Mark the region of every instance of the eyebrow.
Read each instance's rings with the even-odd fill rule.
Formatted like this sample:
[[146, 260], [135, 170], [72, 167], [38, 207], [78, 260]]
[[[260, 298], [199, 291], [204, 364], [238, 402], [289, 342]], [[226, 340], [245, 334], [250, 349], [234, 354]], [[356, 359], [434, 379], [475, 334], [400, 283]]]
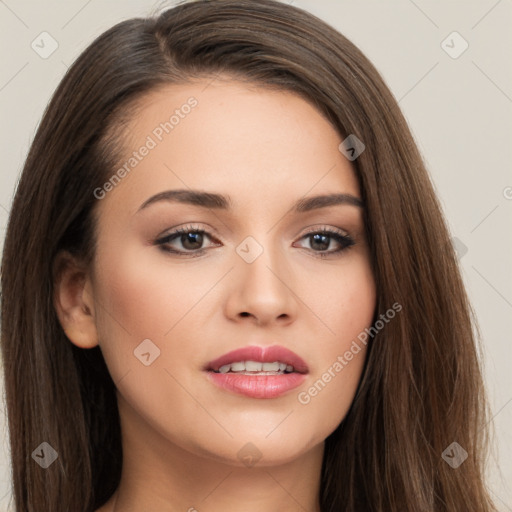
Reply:
[[[164, 201], [167, 202], [175, 202], [189, 204], [210, 209], [225, 210], [229, 211], [233, 209], [233, 203], [230, 196], [215, 193], [192, 190], [178, 189], [180, 190], [170, 190], [161, 192], [147, 199], [140, 207], [138, 211], [142, 210], [153, 204]], [[354, 195], [343, 193], [336, 193], [334, 194], [320, 195], [302, 198], [295, 203], [292, 208], [296, 213], [300, 213], [331, 206], [342, 205], [349, 205], [363, 208], [363, 201]]]

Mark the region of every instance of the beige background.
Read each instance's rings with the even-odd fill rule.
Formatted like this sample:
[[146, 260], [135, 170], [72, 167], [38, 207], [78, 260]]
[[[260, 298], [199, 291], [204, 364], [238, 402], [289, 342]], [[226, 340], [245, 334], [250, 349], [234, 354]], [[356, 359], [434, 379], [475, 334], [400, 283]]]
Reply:
[[[391, 0], [387, 1], [355, 0], [284, 0], [312, 12], [333, 25], [358, 45], [377, 67], [400, 103], [430, 170], [458, 248], [463, 275], [480, 323], [484, 344], [485, 372], [494, 417], [495, 433], [495, 458], [490, 460], [489, 477], [492, 491], [500, 510], [512, 512], [512, 373], [509, 368], [512, 357], [510, 322], [512, 310], [512, 175], [511, 171], [512, 95], [512, 0]], [[13, 192], [26, 154], [45, 106], [68, 66], [95, 37], [122, 19], [149, 14], [158, 4], [151, 0], [60, 0], [0, 0], [1, 67], [0, 76], [1, 133], [0, 210], [0, 241], [2, 245]], [[0, 400], [0, 512], [9, 512], [10, 484], [4, 402]], [[44, 30], [58, 42], [58, 49], [44, 60], [30, 46]], [[454, 56], [464, 48], [465, 40], [469, 46], [459, 57], [453, 59], [445, 50]]]

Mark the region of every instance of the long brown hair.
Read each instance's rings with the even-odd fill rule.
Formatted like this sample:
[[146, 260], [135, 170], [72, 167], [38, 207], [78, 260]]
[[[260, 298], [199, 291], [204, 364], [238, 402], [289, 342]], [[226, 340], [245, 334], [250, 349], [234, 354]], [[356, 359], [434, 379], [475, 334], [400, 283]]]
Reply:
[[[320, 499], [322, 512], [363, 511], [487, 512], [494, 510], [483, 479], [487, 409], [477, 351], [474, 316], [466, 296], [449, 234], [425, 166], [396, 101], [373, 66], [351, 42], [323, 21], [298, 8], [271, 0], [200, 0], [180, 4], [152, 18], [123, 21], [97, 38], [70, 67], [48, 106], [29, 151], [10, 214], [2, 262], [2, 325], [1, 338], [12, 465], [13, 494], [17, 511], [93, 511], [105, 503], [118, 486], [123, 462], [115, 388], [99, 348], [80, 350], [65, 337], [52, 304], [55, 255], [65, 248], [90, 263], [95, 251], [94, 191], [111, 176], [122, 145], [122, 125], [140, 99], [155, 87], [223, 74], [264, 86], [299, 93], [327, 117], [343, 138], [353, 133], [365, 144], [365, 151], [353, 162], [365, 206], [365, 221], [377, 291], [376, 319], [397, 301], [403, 311], [369, 342], [366, 364], [355, 399], [345, 419], [326, 440]], [[47, 470], [34, 463], [30, 454], [44, 441], [58, 451], [58, 459]], [[441, 453], [455, 441], [469, 454], [457, 469], [445, 462]]]

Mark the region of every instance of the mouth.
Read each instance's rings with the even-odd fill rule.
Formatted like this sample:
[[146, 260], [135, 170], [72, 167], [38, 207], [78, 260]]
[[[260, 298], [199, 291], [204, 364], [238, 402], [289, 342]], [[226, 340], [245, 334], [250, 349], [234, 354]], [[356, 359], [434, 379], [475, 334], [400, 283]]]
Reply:
[[296, 354], [281, 346], [274, 345], [269, 347], [250, 346], [230, 352], [208, 363], [203, 369], [212, 383], [225, 390], [253, 398], [276, 398], [297, 387], [304, 381], [309, 370], [305, 361]]
[[280, 375], [291, 373], [299, 373], [303, 374], [308, 373], [308, 367], [305, 361], [296, 354], [290, 350], [278, 345], [264, 347], [253, 345], [229, 352], [210, 362], [206, 365], [205, 370], [217, 373], [237, 373], [254, 375], [267, 373]]

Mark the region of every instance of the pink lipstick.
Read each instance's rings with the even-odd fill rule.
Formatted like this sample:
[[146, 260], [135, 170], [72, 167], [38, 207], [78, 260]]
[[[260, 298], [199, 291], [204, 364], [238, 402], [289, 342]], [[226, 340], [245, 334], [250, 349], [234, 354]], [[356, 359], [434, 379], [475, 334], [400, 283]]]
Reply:
[[307, 365], [303, 359], [291, 351], [281, 346], [276, 345], [268, 347], [262, 347], [253, 345], [232, 351], [208, 363], [204, 368], [210, 381], [221, 388], [239, 394], [254, 398], [275, 398], [297, 387], [305, 381], [308, 370]]

